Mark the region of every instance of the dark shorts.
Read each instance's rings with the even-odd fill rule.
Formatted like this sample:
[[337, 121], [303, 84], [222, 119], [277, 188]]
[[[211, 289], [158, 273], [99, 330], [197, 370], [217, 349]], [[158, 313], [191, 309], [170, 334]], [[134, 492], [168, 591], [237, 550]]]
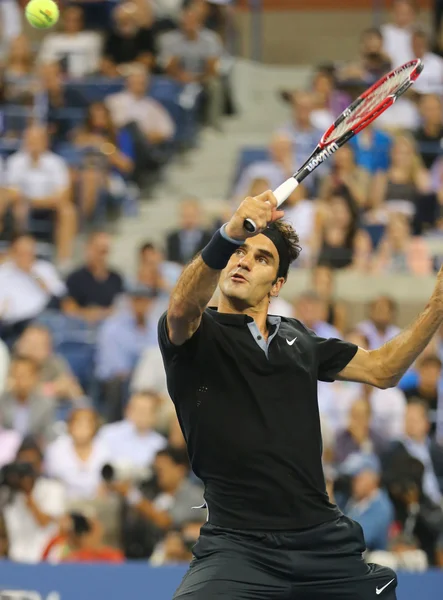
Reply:
[[254, 532], [230, 530], [207, 524], [203, 526], [200, 537], [193, 550], [194, 558], [174, 598], [186, 600], [348, 600], [396, 600], [397, 577], [391, 569], [365, 563], [362, 556], [366, 546], [361, 527], [352, 520], [343, 516], [335, 520], [307, 530], [286, 533]]

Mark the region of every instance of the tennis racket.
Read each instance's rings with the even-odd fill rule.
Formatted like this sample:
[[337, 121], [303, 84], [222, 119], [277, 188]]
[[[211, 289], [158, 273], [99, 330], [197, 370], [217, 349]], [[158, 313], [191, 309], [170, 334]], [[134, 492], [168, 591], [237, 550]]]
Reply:
[[[324, 134], [313, 152], [300, 169], [274, 191], [279, 206], [290, 196], [301, 182], [342, 146], [348, 142], [352, 137], [364, 129], [390, 107], [400, 96], [406, 92], [419, 76], [424, 67], [421, 59], [415, 59], [393, 70], [374, 84], [353, 102], [343, 112]], [[244, 226], [248, 232], [255, 232], [257, 228], [252, 219], [245, 219]]]

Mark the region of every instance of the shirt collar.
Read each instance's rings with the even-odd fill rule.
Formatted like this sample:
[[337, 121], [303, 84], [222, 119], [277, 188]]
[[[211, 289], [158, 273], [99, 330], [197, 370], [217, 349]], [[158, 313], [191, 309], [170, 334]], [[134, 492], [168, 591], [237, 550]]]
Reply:
[[[243, 326], [248, 324], [254, 322], [254, 320], [251, 316], [242, 314], [222, 313], [218, 312], [215, 307], [208, 308], [211, 315], [214, 319], [220, 323], [230, 325], [239, 326]], [[281, 323], [282, 317], [272, 315], [268, 315], [267, 319], [267, 323], [274, 326]]]

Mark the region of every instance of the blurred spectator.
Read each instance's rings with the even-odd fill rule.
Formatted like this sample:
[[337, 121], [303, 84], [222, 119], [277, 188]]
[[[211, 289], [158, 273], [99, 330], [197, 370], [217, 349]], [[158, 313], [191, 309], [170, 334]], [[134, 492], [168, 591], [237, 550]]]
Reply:
[[78, 408], [72, 411], [68, 421], [68, 432], [58, 438], [47, 447], [45, 455], [45, 466], [47, 474], [60, 480], [65, 487], [67, 496], [70, 500], [83, 499], [92, 499], [97, 495], [102, 479], [101, 474], [103, 466], [111, 461], [113, 450], [108, 447], [104, 440], [97, 435], [99, 423], [98, 416], [92, 409], [84, 408]]
[[373, 267], [374, 273], [396, 273], [411, 274], [416, 276], [433, 274], [433, 266], [432, 257], [428, 246], [426, 242], [423, 238], [417, 236], [413, 237], [409, 220], [404, 214], [399, 213], [395, 213], [390, 215], [388, 227], [377, 249], [374, 259]]
[[345, 514], [359, 523], [362, 527], [367, 548], [371, 550], [383, 550], [387, 548], [389, 530], [394, 518], [394, 511], [390, 500], [385, 491], [380, 488], [380, 477], [381, 469], [378, 459], [374, 456], [365, 456], [356, 454], [349, 457], [348, 461], [343, 466], [343, 470], [352, 477], [352, 495], [344, 510]]
[[22, 22], [20, 9], [16, 0], [3, 0], [0, 4], [0, 59], [2, 54], [6, 53], [10, 41], [22, 33]]
[[441, 97], [435, 94], [422, 95], [419, 104], [422, 123], [415, 133], [415, 138], [418, 144], [418, 149], [425, 167], [429, 170], [440, 155], [443, 142], [443, 107]]
[[219, 73], [219, 62], [223, 52], [221, 41], [217, 34], [203, 27], [201, 11], [192, 4], [182, 12], [179, 30], [166, 33], [160, 40], [160, 51], [159, 62], [167, 74], [183, 84], [199, 84], [203, 86], [205, 97], [205, 123], [219, 129], [224, 107], [224, 92], [222, 83]]
[[381, 208], [390, 212], [402, 212], [409, 216], [415, 215], [418, 194], [427, 192], [429, 188], [429, 178], [414, 143], [413, 138], [403, 134], [395, 137], [391, 152], [391, 164], [387, 172], [379, 172], [374, 175], [373, 188], [371, 195], [372, 206], [375, 210]]
[[117, 77], [125, 74], [125, 69], [134, 62], [142, 64], [149, 68], [153, 67], [154, 57], [156, 52], [154, 35], [151, 29], [140, 26], [139, 14], [136, 5], [130, 1], [116, 6], [113, 12], [114, 25], [112, 30], [107, 33], [104, 46], [101, 70], [104, 75], [110, 77]]
[[443, 92], [443, 58], [440, 56], [430, 51], [430, 43], [427, 34], [423, 31], [417, 30], [413, 32], [412, 41], [412, 46], [414, 57], [422, 59], [425, 67], [414, 88], [414, 91], [423, 94], [429, 93], [440, 94]]
[[[301, 183], [289, 197], [281, 207], [285, 214], [284, 218], [286, 222], [292, 224], [298, 235], [303, 251], [301, 259], [301, 263], [311, 265], [311, 252], [316, 220], [318, 217], [318, 204], [308, 199], [305, 186]], [[300, 261], [296, 264], [300, 267]], [[265, 190], [269, 189], [268, 185]], [[251, 194], [247, 193], [246, 196]]]
[[392, 10], [392, 22], [382, 25], [381, 29], [383, 37], [384, 49], [391, 59], [393, 69], [400, 66], [406, 62], [414, 59], [412, 44], [412, 32], [416, 22], [417, 16], [417, 10], [414, 0], [394, 0]]
[[357, 328], [362, 334], [366, 336], [369, 342], [369, 349], [372, 350], [379, 348], [385, 343], [400, 333], [401, 329], [394, 324], [397, 313], [397, 305], [394, 300], [387, 296], [380, 296], [372, 301], [369, 306], [369, 319], [358, 324]]
[[8, 158], [6, 166], [6, 175], [10, 198], [15, 216], [16, 227], [20, 230], [27, 228], [29, 217], [44, 219], [50, 224], [54, 216], [56, 220], [55, 231], [55, 239], [58, 258], [62, 260], [70, 259], [72, 255], [74, 238], [76, 233], [76, 217], [74, 207], [71, 201], [71, 186], [68, 167], [64, 160], [59, 156], [48, 150], [48, 132], [44, 127], [35, 125], [28, 128], [24, 135], [24, 149], [13, 154]]
[[0, 414], [0, 469], [13, 461], [22, 442], [22, 435], [18, 432], [12, 429], [7, 429], [3, 427], [2, 421], [2, 417]]
[[125, 411], [125, 418], [121, 421], [103, 426], [99, 433], [99, 437], [104, 440], [108, 448], [119, 448], [113, 460], [113, 466], [120, 467], [128, 472], [132, 469], [146, 469], [150, 468], [158, 452], [167, 446], [166, 438], [154, 430], [161, 400], [154, 392], [146, 391], [140, 391], [133, 394], [130, 398]]
[[149, 288], [155, 291], [160, 300], [163, 297], [168, 297], [179, 277], [182, 270], [181, 266], [169, 260], [164, 260], [163, 254], [160, 249], [150, 242], [145, 242], [140, 246], [138, 256], [138, 266], [136, 276], [136, 283]]
[[78, 513], [72, 513], [68, 516], [69, 522], [67, 530], [65, 553], [62, 558], [62, 562], [69, 563], [122, 563], [124, 560], [124, 555], [120, 550], [104, 545], [102, 541], [103, 529], [101, 524], [98, 519], [92, 519]]
[[156, 566], [171, 564], [189, 563], [192, 558], [192, 549], [199, 537], [201, 528], [204, 523], [200, 520], [184, 524], [181, 529], [168, 532], [164, 539], [155, 549], [153, 554], [150, 559], [150, 564]]
[[136, 156], [133, 139], [127, 128], [118, 130], [114, 127], [108, 107], [103, 102], [96, 102], [89, 105], [85, 123], [73, 136], [73, 144], [84, 151], [82, 166], [78, 174], [81, 213], [88, 222], [93, 217], [105, 220], [106, 201], [109, 197], [115, 201], [122, 200], [131, 193], [125, 181], [131, 177], [134, 170]]
[[3, 74], [6, 86], [5, 95], [7, 102], [27, 105], [31, 105], [36, 91], [36, 80], [33, 76], [35, 66], [33, 53], [29, 41], [25, 35], [21, 34], [12, 40], [9, 47], [9, 52], [6, 58], [4, 71]]
[[390, 70], [391, 66], [391, 61], [385, 52], [383, 46], [383, 37], [381, 31], [376, 28], [368, 28], [363, 31], [360, 36], [360, 55], [358, 59], [347, 64], [339, 70], [338, 77], [343, 82], [350, 81], [360, 81], [366, 84], [371, 84], [378, 80], [380, 77]]
[[164, 369], [161, 353], [157, 345], [144, 350], [133, 372], [130, 387], [133, 392], [141, 392], [145, 390], [153, 390], [156, 394], [165, 398], [169, 398], [166, 383], [166, 375]]
[[312, 86], [313, 97], [312, 95], [313, 109], [310, 118], [313, 126], [319, 129], [326, 130], [336, 118], [340, 114], [348, 107], [351, 101], [350, 97], [344, 92], [336, 88], [335, 71], [333, 68], [325, 67], [318, 69], [314, 76]]
[[66, 503], [63, 485], [57, 481], [42, 476], [42, 454], [37, 444], [31, 439], [26, 439], [17, 453], [15, 462], [10, 469], [7, 484], [11, 492], [10, 500], [3, 508], [4, 517], [9, 546], [9, 558], [15, 562], [36, 563], [40, 562], [45, 546], [58, 530], [57, 520], [64, 514]]
[[4, 341], [0, 339], [0, 395], [4, 392], [7, 386], [8, 374], [9, 373], [10, 357], [8, 348], [4, 342]]
[[430, 433], [435, 435], [437, 418], [438, 388], [442, 372], [442, 361], [435, 355], [423, 356], [418, 360], [416, 366], [417, 380], [416, 385], [407, 389], [404, 392], [408, 402], [419, 400], [426, 404], [431, 425]]
[[155, 22], [156, 31], [165, 31], [176, 28], [179, 21], [183, 5], [183, 0], [152, 0], [152, 4], [155, 17], [156, 17]]
[[332, 195], [326, 200], [324, 209], [317, 224], [317, 239], [314, 247], [318, 251], [317, 264], [328, 266], [333, 269], [341, 269], [352, 268], [364, 272], [368, 269], [371, 250], [371, 241], [367, 232], [359, 228], [359, 217], [358, 208], [354, 201], [346, 195]]
[[39, 372], [38, 367], [31, 359], [17, 356], [11, 362], [7, 391], [0, 396], [0, 411], [2, 415], [3, 425], [7, 428], [12, 428], [24, 436], [33, 435], [43, 443], [50, 441], [54, 436], [55, 406], [53, 400], [49, 397], [44, 395], [39, 388]]
[[427, 405], [420, 400], [411, 400], [407, 405], [405, 421], [405, 435], [401, 440], [393, 442], [384, 457], [385, 470], [392, 470], [392, 466], [400, 461], [407, 462], [409, 457], [415, 458], [423, 465], [424, 469], [421, 483], [424, 495], [436, 505], [440, 505], [442, 499], [443, 483], [443, 449], [428, 437], [430, 428]]
[[409, 572], [425, 572], [428, 568], [428, 560], [425, 552], [421, 550], [418, 540], [412, 536], [400, 533], [390, 540], [388, 546], [388, 551], [376, 551], [366, 554], [365, 559], [368, 563], [373, 562], [397, 570]]
[[369, 178], [369, 173], [356, 164], [353, 149], [348, 145], [341, 147], [334, 155], [332, 161], [332, 168], [330, 173], [325, 175], [320, 186], [319, 195], [322, 200], [325, 200], [331, 196], [341, 195], [348, 196], [361, 208], [365, 208], [368, 196]]
[[392, 142], [391, 137], [386, 133], [370, 125], [350, 140], [349, 145], [354, 151], [355, 163], [360, 167], [364, 169], [371, 174], [388, 169], [390, 162], [390, 153]]
[[90, 322], [95, 323], [104, 319], [112, 313], [114, 301], [123, 291], [123, 281], [121, 275], [108, 266], [108, 258], [110, 251], [110, 235], [104, 232], [94, 232], [88, 239], [86, 247], [85, 265], [70, 274], [67, 280], [68, 297], [64, 299], [62, 306], [66, 314], [78, 317]]
[[379, 434], [371, 429], [371, 424], [372, 414], [370, 401], [363, 397], [358, 400], [354, 401], [349, 412], [349, 420], [347, 429], [338, 434], [335, 442], [334, 461], [339, 464], [345, 461], [351, 454], [358, 453], [379, 455], [385, 446], [385, 442]]
[[253, 184], [262, 183], [265, 179], [267, 184], [266, 189], [275, 189], [284, 181], [293, 174], [294, 168], [292, 144], [291, 140], [287, 133], [275, 133], [272, 137], [269, 147], [269, 160], [254, 162], [245, 169], [235, 187], [233, 194], [236, 200], [242, 200], [249, 194], [254, 194], [261, 193], [259, 189], [252, 189]]
[[55, 268], [49, 261], [36, 259], [36, 246], [34, 238], [28, 235], [20, 235], [13, 240], [10, 250], [9, 259], [0, 266], [0, 317], [2, 321], [2, 337], [8, 344], [13, 344], [31, 320], [38, 316], [48, 307], [57, 307], [66, 290], [65, 284], [59, 276]]
[[315, 267], [312, 271], [312, 288], [326, 304], [326, 313], [325, 321], [329, 324], [333, 326], [342, 334], [347, 330], [347, 315], [346, 306], [340, 301], [334, 298], [334, 271], [328, 266], [323, 265]]
[[186, 443], [179, 421], [175, 412], [171, 416], [169, 423], [169, 429], [168, 442], [170, 447], [178, 449], [186, 449]]
[[[155, 294], [148, 288], [138, 286], [128, 291], [129, 301], [104, 321], [98, 333], [96, 367], [96, 375], [102, 386], [103, 400], [108, 421], [115, 421], [121, 419], [124, 406], [128, 393], [128, 388], [131, 375], [144, 349], [148, 347], [157, 345], [157, 322], [160, 315], [154, 309], [154, 300]], [[115, 344], [117, 338], [119, 343]]]
[[45, 395], [54, 398], [58, 401], [76, 401], [83, 397], [84, 393], [72, 372], [68, 364], [62, 356], [54, 353], [52, 336], [50, 331], [42, 325], [35, 323], [27, 327], [17, 342], [14, 349], [18, 356], [23, 356], [29, 358], [37, 364], [39, 371], [39, 376], [40, 388]]
[[84, 31], [84, 16], [83, 9], [78, 6], [67, 6], [62, 12], [61, 18], [62, 32], [56, 32], [48, 33], [44, 38], [39, 52], [38, 61], [43, 64], [48, 63], [58, 62], [62, 65], [62, 69], [68, 76], [78, 78], [97, 72], [99, 68], [101, 45], [101, 40], [98, 32]]
[[327, 306], [325, 301], [321, 298], [319, 294], [313, 291], [306, 291], [297, 298], [294, 304], [296, 318], [302, 322], [307, 327], [315, 332], [319, 337], [334, 338], [339, 338], [340, 334], [334, 327], [326, 322], [327, 314]]
[[192, 198], [182, 201], [180, 207], [179, 228], [168, 235], [167, 240], [167, 249], [166, 256], [168, 261], [175, 262], [184, 265], [188, 263], [193, 257], [207, 245], [211, 238], [211, 234], [203, 228], [203, 209], [198, 200]]

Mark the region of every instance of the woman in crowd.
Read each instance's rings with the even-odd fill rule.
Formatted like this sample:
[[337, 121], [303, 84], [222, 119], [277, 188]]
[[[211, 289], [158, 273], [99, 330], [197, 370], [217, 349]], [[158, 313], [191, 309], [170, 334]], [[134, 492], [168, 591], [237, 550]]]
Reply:
[[68, 420], [68, 432], [47, 446], [45, 458], [46, 470], [47, 474], [60, 480], [65, 486], [67, 497], [72, 500], [93, 499], [98, 493], [102, 479], [101, 474], [103, 466], [111, 461], [111, 454], [105, 442], [96, 435], [99, 424], [98, 416], [94, 410], [87, 408], [76, 408], [71, 414]]
[[6, 100], [10, 103], [29, 105], [32, 103], [36, 87], [36, 79], [34, 76], [34, 56], [30, 46], [29, 41], [25, 35], [21, 34], [12, 41], [9, 47], [9, 52], [5, 62], [4, 75], [6, 86]]
[[130, 178], [134, 168], [134, 147], [132, 137], [126, 129], [116, 130], [109, 111], [105, 104], [101, 102], [95, 102], [89, 106], [85, 123], [73, 136], [74, 145], [83, 150], [83, 164], [78, 176], [80, 186], [80, 204], [82, 216], [88, 221], [100, 211], [106, 208], [106, 201], [110, 198], [115, 201], [122, 201], [131, 193], [127, 182]]
[[350, 196], [360, 208], [365, 208], [368, 194], [369, 178], [367, 171], [356, 165], [353, 149], [348, 144], [334, 154], [331, 173], [324, 177], [320, 189], [320, 198], [324, 200], [333, 194], [341, 194]]
[[325, 265], [315, 266], [312, 272], [312, 288], [320, 297], [325, 303], [327, 307], [327, 314], [325, 317], [325, 321], [336, 328], [343, 335], [347, 328], [347, 314], [346, 307], [344, 303], [334, 298], [334, 273], [332, 269]]
[[318, 254], [317, 264], [328, 266], [333, 269], [351, 268], [363, 271], [368, 269], [371, 250], [371, 242], [368, 233], [358, 228], [359, 220], [358, 209], [353, 200], [346, 196], [332, 195], [325, 203], [317, 222], [317, 232], [315, 244], [315, 249]]

